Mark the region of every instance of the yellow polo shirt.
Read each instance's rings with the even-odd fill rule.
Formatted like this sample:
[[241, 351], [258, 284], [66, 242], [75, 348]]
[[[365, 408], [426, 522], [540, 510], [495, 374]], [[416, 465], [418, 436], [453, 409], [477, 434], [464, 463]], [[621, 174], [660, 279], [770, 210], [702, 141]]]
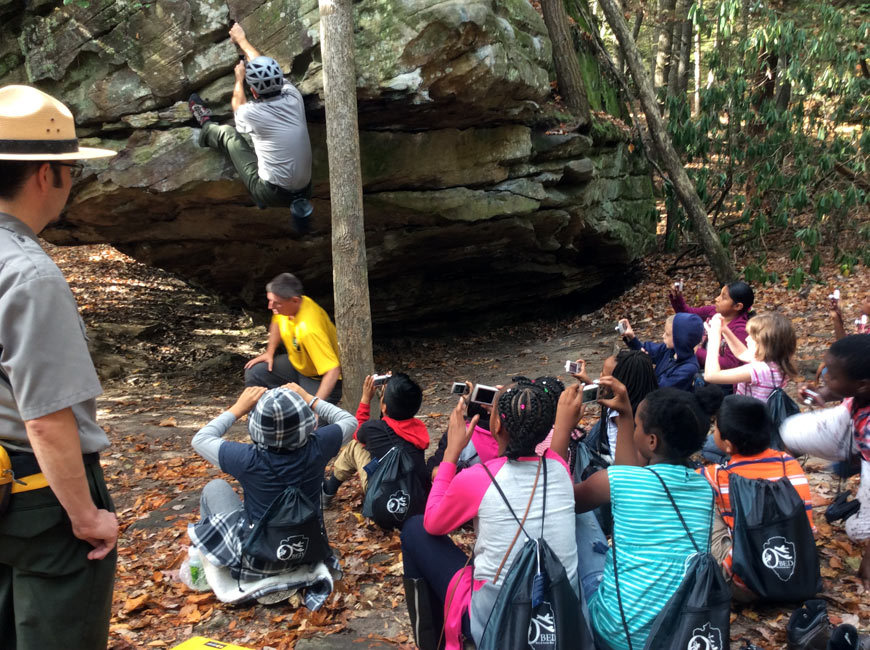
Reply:
[[278, 314], [273, 315], [272, 322], [278, 325], [281, 338], [288, 353], [289, 360], [299, 373], [308, 377], [319, 377], [339, 365], [337, 336], [335, 327], [328, 315], [319, 305], [307, 296], [303, 296], [299, 309], [294, 318]]

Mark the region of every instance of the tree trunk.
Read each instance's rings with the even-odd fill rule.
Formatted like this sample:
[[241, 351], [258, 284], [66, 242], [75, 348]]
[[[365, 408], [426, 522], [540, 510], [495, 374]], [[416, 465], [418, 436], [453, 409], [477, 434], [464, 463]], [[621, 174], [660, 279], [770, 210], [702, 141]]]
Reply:
[[560, 92], [568, 107], [579, 120], [584, 125], [591, 123], [591, 117], [587, 94], [580, 71], [577, 54], [574, 48], [569, 28], [568, 17], [563, 0], [541, 0], [541, 7], [552, 45], [555, 68]]
[[[694, 82], [695, 86], [694, 99], [694, 109], [693, 114], [697, 116], [700, 112], [701, 94], [701, 78], [702, 74], [701, 65], [701, 40], [700, 29], [694, 29]], [[698, 12], [703, 14], [703, 0], [698, 0]]]
[[691, 60], [692, 44], [693, 26], [692, 21], [685, 15], [682, 25], [682, 34], [679, 64], [677, 80], [677, 94], [682, 97], [688, 102], [687, 94], [689, 78], [691, 69]]
[[674, 190], [692, 223], [700, 244], [717, 279], [723, 285], [736, 279], [737, 273], [715, 231], [708, 221], [704, 206], [685, 170], [667, 134], [653, 88], [641, 62], [637, 48], [631, 39], [624, 19], [613, 0], [599, 0], [603, 13], [618, 39], [638, 91], [640, 101], [647, 119], [647, 125], [661, 161], [671, 180]]
[[668, 78], [668, 97], [675, 97], [679, 94], [680, 76], [680, 66], [682, 53], [684, 45], [683, 39], [685, 35], [684, 26], [687, 21], [687, 15], [690, 6], [688, 0], [677, 0], [674, 18], [671, 57], [670, 56], [671, 63]]
[[659, 12], [660, 0], [654, 0], [654, 4], [651, 8], [651, 14], [653, 22], [653, 29], [649, 70], [649, 74], [651, 78], [655, 78], [656, 65], [658, 56], [658, 41], [660, 37], [662, 26], [660, 20], [660, 10]]
[[342, 372], [344, 404], [355, 404], [361, 394], [364, 377], [373, 372], [372, 330], [367, 270], [357, 110], [356, 75], [353, 47], [353, 25], [351, 0], [319, 0], [325, 110], [332, 218], [332, 254], [335, 313]]
[[656, 59], [654, 77], [654, 86], [656, 91], [663, 88], [667, 85], [672, 45], [674, 12], [676, 0], [659, 0], [659, 30], [656, 52]]

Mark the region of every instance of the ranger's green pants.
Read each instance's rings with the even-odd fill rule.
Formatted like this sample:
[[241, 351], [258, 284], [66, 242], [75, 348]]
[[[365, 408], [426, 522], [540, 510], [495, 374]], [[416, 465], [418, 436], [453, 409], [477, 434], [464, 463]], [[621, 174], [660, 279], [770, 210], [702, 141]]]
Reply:
[[[91, 545], [74, 537], [69, 519], [51, 489], [47, 488], [14, 494], [8, 511], [0, 517], [0, 650], [106, 650], [117, 555], [114, 549], [105, 559], [94, 561], [87, 558]], [[99, 509], [114, 510], [98, 461], [84, 465], [93, 501]]]

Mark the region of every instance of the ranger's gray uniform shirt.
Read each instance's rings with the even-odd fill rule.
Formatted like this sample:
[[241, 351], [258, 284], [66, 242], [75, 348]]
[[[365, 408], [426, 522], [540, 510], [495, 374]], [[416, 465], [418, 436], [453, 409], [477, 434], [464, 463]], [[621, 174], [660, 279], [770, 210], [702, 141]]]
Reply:
[[258, 173], [261, 179], [287, 190], [300, 190], [306, 187], [311, 179], [312, 154], [303, 99], [299, 90], [286, 80], [281, 92], [277, 97], [243, 103], [234, 113], [235, 127], [238, 132], [250, 134], [258, 160]]
[[76, 302], [62, 273], [38, 243], [36, 236], [28, 226], [10, 215], [0, 212], [0, 347], [0, 367], [8, 379], [0, 378], [0, 440], [10, 449], [29, 449], [24, 423], [71, 406], [77, 422], [83, 453], [97, 452], [109, 447], [109, 440], [96, 421], [96, 398], [102, 390], [88, 350], [84, 325], [79, 315]]

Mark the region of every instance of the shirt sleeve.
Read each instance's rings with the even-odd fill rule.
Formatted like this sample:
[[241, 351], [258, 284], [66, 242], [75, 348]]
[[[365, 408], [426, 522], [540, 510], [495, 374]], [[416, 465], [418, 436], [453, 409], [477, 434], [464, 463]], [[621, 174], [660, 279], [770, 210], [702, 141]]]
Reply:
[[220, 456], [220, 448], [223, 442], [222, 438], [236, 420], [236, 418], [231, 412], [227, 411], [211, 421], [197, 432], [191, 442], [194, 449], [199, 455], [209, 462], [220, 468], [219, 454]]
[[243, 133], [253, 133], [253, 128], [248, 118], [251, 105], [250, 103], [243, 104], [235, 111], [234, 116], [235, 127], [238, 132]]
[[360, 429], [365, 422], [369, 420], [370, 416], [370, 404], [367, 404], [360, 402], [357, 409], [356, 417], [358, 425], [354, 433], [353, 437], [362, 443], [363, 441], [358, 439], [357, 434], [359, 433]]
[[2, 346], [0, 365], [8, 376], [21, 418], [26, 421], [42, 417], [98, 396], [102, 391], [88, 348], [84, 325], [80, 318], [75, 300], [64, 278], [58, 271], [19, 284], [5, 291], [0, 298], [0, 339]]
[[327, 423], [336, 425], [340, 430], [342, 434], [342, 444], [350, 441], [352, 434], [358, 425], [355, 417], [343, 409], [324, 400], [318, 399], [313, 410], [319, 416]]
[[480, 465], [476, 465], [457, 474], [455, 463], [441, 462], [427, 501], [424, 519], [424, 526], [427, 532], [433, 535], [447, 534], [476, 516], [482, 499], [491, 483], [491, 479]]
[[318, 330], [314, 330], [307, 333], [303, 342], [306, 352], [314, 364], [319, 375], [322, 375], [340, 365], [338, 357], [329, 340], [325, 333]]

